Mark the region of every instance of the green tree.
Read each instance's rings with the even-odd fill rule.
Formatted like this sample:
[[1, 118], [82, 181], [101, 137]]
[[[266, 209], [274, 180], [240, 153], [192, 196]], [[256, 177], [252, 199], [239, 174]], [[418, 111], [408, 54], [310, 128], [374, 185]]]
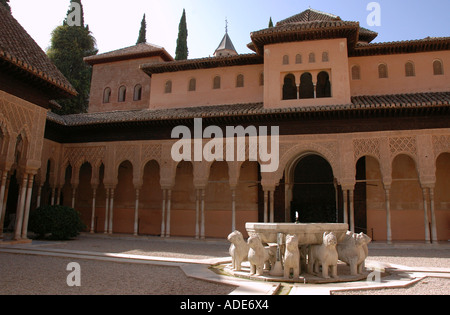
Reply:
[[184, 60], [188, 59], [188, 50], [187, 41], [188, 33], [186, 19], [186, 14], [184, 9], [183, 8], [183, 13], [180, 22], [179, 27], [179, 31], [175, 56], [175, 60]]
[[268, 27], [271, 28], [273, 28], [274, 27], [271, 16], [270, 18]]
[[[61, 26], [59, 26], [52, 32], [51, 45], [47, 52], [47, 54], [50, 59], [78, 92], [77, 96], [69, 99], [56, 100], [63, 108], [55, 112], [61, 115], [83, 113], [87, 112], [89, 102], [90, 86], [92, 72], [92, 68], [83, 61], [84, 57], [97, 54], [96, 43], [95, 39], [89, 30], [89, 27], [83, 24], [80, 26], [68, 26], [67, 19], [73, 11], [69, 10], [66, 18]], [[81, 10], [81, 21], [83, 21], [83, 10]], [[80, 0], [77, 1], [82, 6]]]
[[146, 37], [146, 16], [145, 13], [141, 22], [141, 27], [139, 32], [139, 36], [136, 44], [145, 43], [147, 42]]
[[0, 4], [4, 5], [9, 11], [10, 13], [11, 11], [11, 9], [9, 4], [9, 0], [0, 0]]

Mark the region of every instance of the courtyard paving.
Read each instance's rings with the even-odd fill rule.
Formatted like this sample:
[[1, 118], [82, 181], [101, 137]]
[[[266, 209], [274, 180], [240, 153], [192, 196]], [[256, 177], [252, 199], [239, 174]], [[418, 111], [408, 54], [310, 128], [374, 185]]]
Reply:
[[[367, 267], [388, 272], [388, 276], [382, 278], [380, 282], [370, 282], [366, 281], [325, 285], [291, 284], [276, 282], [251, 281], [219, 274], [211, 271], [210, 265], [230, 263], [228, 249], [230, 244], [225, 240], [196, 240], [181, 238], [172, 238], [117, 236], [82, 234], [76, 240], [63, 242], [34, 241], [28, 244], [10, 244], [0, 241], [0, 295], [51, 295], [55, 294], [72, 295], [267, 295], [279, 293], [293, 295], [345, 294], [422, 295], [450, 295], [450, 243], [444, 243], [433, 245], [414, 243], [402, 243], [391, 245], [380, 243], [370, 243], [370, 255], [367, 262]], [[67, 286], [67, 279], [71, 271], [66, 268], [70, 262], [77, 262], [80, 267], [81, 287], [71, 287]]]

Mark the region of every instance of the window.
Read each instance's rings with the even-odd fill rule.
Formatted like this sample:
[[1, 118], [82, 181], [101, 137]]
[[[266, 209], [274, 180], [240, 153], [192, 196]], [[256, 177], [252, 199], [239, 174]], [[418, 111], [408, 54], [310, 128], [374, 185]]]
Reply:
[[359, 65], [355, 65], [353, 66], [352, 67], [352, 80], [360, 80], [361, 78], [360, 67]]
[[220, 89], [221, 87], [221, 78], [220, 76], [216, 76], [215, 78], [214, 76], [213, 83], [213, 89]]
[[191, 78], [189, 82], [188, 91], [196, 91], [196, 80], [195, 78]]
[[297, 89], [295, 76], [292, 74], [287, 74], [284, 79], [283, 92], [283, 100], [286, 100], [297, 99]]
[[110, 103], [111, 91], [112, 90], [108, 87], [106, 88], [105, 89], [103, 95], [103, 102], [104, 104], [109, 103]]
[[317, 78], [316, 95], [317, 98], [322, 98], [331, 97], [331, 84], [329, 79], [329, 75], [327, 72], [323, 71], [318, 74]]
[[126, 98], [126, 88], [125, 86], [121, 86], [119, 89], [118, 102], [125, 102]]
[[135, 86], [134, 91], [134, 95], [133, 100], [136, 101], [140, 101], [142, 98], [142, 86], [139, 84]]
[[244, 87], [244, 75], [240, 74], [237, 77], [236, 82], [236, 86], [237, 88]]
[[309, 63], [314, 63], [316, 62], [315, 58], [315, 54], [314, 53], [310, 53], [309, 56]]
[[170, 80], [168, 80], [165, 85], [165, 93], [168, 94], [172, 93], [172, 81]]
[[288, 65], [289, 63], [289, 56], [288, 55], [284, 55], [283, 58], [283, 65]]
[[414, 77], [415, 75], [415, 67], [413, 62], [410, 61], [405, 64], [405, 73], [406, 77]]
[[329, 60], [329, 56], [328, 52], [323, 52], [322, 55], [322, 62], [328, 62]]
[[259, 80], [259, 84], [260, 86], [264, 86], [264, 73], [262, 73], [264, 72], [260, 73]]
[[378, 67], [379, 78], [388, 78], [388, 69], [386, 64], [380, 64]]
[[434, 75], [442, 75], [444, 74], [442, 61], [440, 60], [435, 60], [433, 63], [433, 71]]
[[296, 64], [302, 64], [302, 55], [301, 54], [297, 54], [296, 57]]
[[314, 98], [314, 85], [312, 81], [312, 76], [309, 72], [305, 72], [300, 78], [299, 97], [301, 99], [307, 99]]

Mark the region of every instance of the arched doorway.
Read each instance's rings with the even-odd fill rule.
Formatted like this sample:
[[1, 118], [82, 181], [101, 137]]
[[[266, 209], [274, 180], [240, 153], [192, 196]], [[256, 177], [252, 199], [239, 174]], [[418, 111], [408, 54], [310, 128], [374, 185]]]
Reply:
[[292, 192], [291, 211], [291, 221], [295, 221], [297, 212], [300, 223], [335, 223], [338, 221], [337, 198], [333, 171], [331, 166], [327, 160], [320, 156], [315, 154], [308, 154], [298, 159], [293, 165], [290, 176]]
[[297, 99], [297, 89], [295, 76], [292, 74], [288, 74], [284, 77], [283, 94], [283, 100], [288, 100]]

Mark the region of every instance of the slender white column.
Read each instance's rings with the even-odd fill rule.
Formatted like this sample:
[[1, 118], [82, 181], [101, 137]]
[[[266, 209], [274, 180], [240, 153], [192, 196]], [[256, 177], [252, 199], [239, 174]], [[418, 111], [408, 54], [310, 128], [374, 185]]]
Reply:
[[56, 203], [57, 205], [61, 205], [61, 193], [62, 187], [58, 187], [55, 189], [56, 195]]
[[16, 214], [15, 234], [14, 237], [15, 240], [19, 240], [21, 237], [21, 235], [24, 211], [26, 194], [27, 189], [28, 175], [29, 174], [25, 174], [23, 177], [19, 192], [18, 200], [18, 204]]
[[274, 192], [272, 189], [269, 193], [270, 197], [270, 222], [273, 223], [274, 223]]
[[51, 187], [51, 204], [52, 206], [55, 205], [55, 190], [57, 190], [53, 187], [52, 189]]
[[28, 178], [28, 182], [26, 194], [26, 199], [24, 211], [24, 216], [22, 230], [22, 239], [27, 239], [28, 225], [30, 209], [31, 204], [32, 192], [34, 180], [34, 175], [30, 174], [29, 174]]
[[72, 192], [72, 208], [75, 208], [75, 204], [76, 196], [77, 187], [73, 187]]
[[139, 209], [139, 189], [136, 189], [136, 193], [135, 208], [134, 228], [134, 235], [136, 236], [138, 235], [138, 231]]
[[106, 188], [106, 200], [105, 211], [104, 228], [104, 234], [107, 234], [108, 232], [109, 210], [110, 193], [110, 189], [108, 188]]
[[351, 189], [349, 191], [349, 197], [350, 215], [350, 230], [353, 232], [355, 232], [355, 228], [354, 211], [354, 191], [355, 190]]
[[166, 233], [166, 237], [170, 237], [171, 219], [171, 199], [172, 191], [173, 190], [169, 189], [167, 191], [167, 214]]
[[6, 212], [6, 208], [8, 197], [10, 180], [10, 176], [8, 175], [3, 199], [0, 199], [1, 204], [2, 202], [2, 208], [5, 210], [1, 212], [0, 219], [0, 238], [3, 238], [3, 229], [5, 216]]
[[348, 220], [348, 190], [343, 190], [343, 209], [344, 223], [348, 224], [349, 223]]
[[268, 223], [268, 191], [264, 190], [264, 223]]
[[387, 237], [387, 242], [388, 244], [392, 244], [392, 237], [391, 218], [390, 199], [390, 189], [385, 187], [385, 195], [386, 213], [386, 217]]
[[96, 203], [96, 193], [97, 189], [95, 186], [93, 189], [92, 207], [91, 224], [90, 233], [94, 234], [95, 225], [95, 221]]
[[424, 218], [425, 236], [425, 241], [428, 245], [430, 242], [430, 231], [429, 227], [428, 208], [428, 197], [427, 199], [428, 192], [428, 188], [424, 188], [422, 189], [423, 195], [423, 200], [424, 214]]
[[205, 239], [205, 189], [201, 189], [201, 235], [201, 239]]
[[41, 207], [42, 197], [42, 187], [40, 184], [38, 188], [37, 199], [37, 207]]
[[165, 189], [162, 190], [163, 195], [162, 206], [162, 212], [161, 229], [161, 237], [164, 237], [165, 235], [165, 222], [166, 206], [167, 190]]
[[231, 191], [232, 199], [232, 227], [231, 232], [234, 232], [236, 229], [236, 189], [233, 188]]
[[430, 199], [431, 219], [431, 227], [432, 241], [433, 243], [437, 243], [438, 242], [437, 231], [436, 221], [435, 210], [434, 191], [434, 188], [430, 188]]
[[196, 189], [196, 210], [195, 229], [195, 238], [198, 239], [200, 238], [200, 226], [199, 222], [200, 212], [200, 189]]
[[111, 188], [110, 194], [110, 198], [109, 221], [109, 226], [108, 233], [111, 234], [113, 233], [113, 223], [114, 205], [114, 193], [115, 189], [113, 188]]
[[0, 224], [1, 222], [0, 229], [0, 237], [2, 236], [3, 232], [3, 220], [1, 220], [1, 218], [5, 215], [3, 214], [4, 210], [4, 205], [3, 201], [5, 197], [6, 186], [8, 174], [8, 172], [4, 170], [2, 173], [1, 180], [0, 193]]

